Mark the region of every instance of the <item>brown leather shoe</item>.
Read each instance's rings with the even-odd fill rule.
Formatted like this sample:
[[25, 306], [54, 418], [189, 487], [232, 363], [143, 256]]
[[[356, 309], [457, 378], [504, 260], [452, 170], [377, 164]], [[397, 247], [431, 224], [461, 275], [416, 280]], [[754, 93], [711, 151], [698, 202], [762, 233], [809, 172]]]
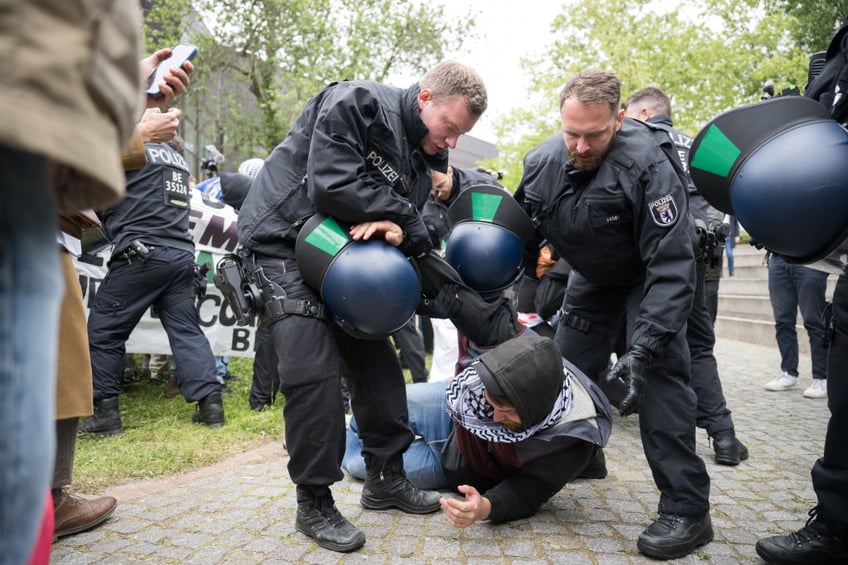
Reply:
[[112, 496], [93, 499], [87, 499], [71, 495], [60, 489], [52, 489], [54, 508], [54, 542], [61, 537], [86, 531], [99, 525], [112, 515], [117, 505], [117, 500]]

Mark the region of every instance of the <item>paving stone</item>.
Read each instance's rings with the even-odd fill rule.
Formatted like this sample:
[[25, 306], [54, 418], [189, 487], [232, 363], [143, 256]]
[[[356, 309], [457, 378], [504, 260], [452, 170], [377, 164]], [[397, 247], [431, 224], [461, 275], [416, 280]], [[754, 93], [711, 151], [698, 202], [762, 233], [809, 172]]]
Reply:
[[[408, 515], [396, 510], [370, 512], [358, 504], [363, 483], [346, 477], [332, 488], [339, 510], [367, 534], [365, 547], [347, 555], [325, 550], [294, 529], [295, 490], [286, 474], [286, 455], [281, 446], [267, 445], [252, 452], [249, 464], [220, 464], [193, 475], [174, 478], [151, 492], [149, 482], [109, 489], [120, 501], [113, 517], [97, 529], [60, 539], [53, 546], [52, 565], [86, 565], [90, 563], [121, 563], [277, 564], [281, 563], [427, 565], [445, 563], [527, 565], [540, 563], [599, 564], [655, 564], [636, 550], [637, 537], [656, 516], [658, 493], [641, 449], [637, 416], [622, 418], [615, 414], [613, 434], [605, 452], [610, 476], [604, 480], [576, 480], [547, 502], [536, 516], [505, 524], [479, 523], [463, 531], [450, 526], [441, 511], [430, 515]], [[762, 388], [780, 367], [777, 348], [719, 339], [715, 347], [723, 386], [739, 439], [748, 446], [752, 456], [735, 468], [716, 465], [706, 432], [697, 430], [697, 449], [711, 476], [711, 502], [715, 541], [684, 558], [669, 563], [683, 564], [759, 562], [754, 549], [756, 539], [801, 528], [816, 498], [809, 479], [811, 465], [821, 455], [829, 413], [826, 401], [802, 398], [803, 385], [794, 391], [771, 393]], [[801, 356], [801, 366], [809, 367], [809, 358]]]

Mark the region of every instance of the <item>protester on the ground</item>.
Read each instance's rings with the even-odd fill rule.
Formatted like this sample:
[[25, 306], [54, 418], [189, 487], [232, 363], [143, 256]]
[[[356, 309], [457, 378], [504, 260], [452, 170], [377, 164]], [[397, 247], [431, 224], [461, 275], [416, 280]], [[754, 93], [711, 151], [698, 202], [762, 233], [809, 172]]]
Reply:
[[[454, 526], [464, 528], [482, 520], [500, 523], [534, 515], [541, 506], [583, 471], [596, 446], [604, 446], [611, 430], [609, 405], [600, 389], [574, 367], [563, 361], [552, 339], [529, 334], [514, 338], [484, 353], [452, 381], [407, 385], [407, 395], [411, 425], [417, 437], [404, 455], [404, 464], [410, 480], [420, 488], [454, 490], [465, 498], [443, 497], [441, 503], [448, 521]], [[356, 420], [352, 419], [342, 466], [355, 478], [365, 479], [365, 464], [361, 453], [362, 443], [356, 432]]]

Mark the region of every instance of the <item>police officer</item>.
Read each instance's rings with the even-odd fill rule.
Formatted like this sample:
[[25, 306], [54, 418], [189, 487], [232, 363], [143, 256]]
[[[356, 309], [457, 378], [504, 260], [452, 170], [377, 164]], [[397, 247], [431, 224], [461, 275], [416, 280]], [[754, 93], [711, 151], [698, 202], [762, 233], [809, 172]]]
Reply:
[[[848, 562], [848, 443], [844, 440], [848, 432], [848, 335], [848, 279], [843, 264], [832, 297], [832, 325], [829, 329], [831, 339], [827, 359], [827, 384], [828, 404], [831, 414], [827, 429], [822, 457], [815, 462], [811, 471], [812, 483], [817, 499], [817, 505], [810, 510], [806, 524], [798, 530], [787, 534], [760, 539], [756, 544], [757, 554], [769, 563], [798, 563], [835, 564]], [[846, 19], [832, 39], [826, 53], [826, 62], [819, 75], [811, 77], [803, 96], [818, 100], [844, 129], [848, 123], [848, 100], [844, 95], [848, 73], [847, 55], [848, 19]], [[813, 144], [803, 156], [811, 169], [818, 168], [845, 185], [845, 174], [830, 174], [831, 168], [845, 162], [844, 151], [845, 143], [843, 139], [839, 144], [841, 158], [830, 153], [823, 163], [818, 157], [820, 149]], [[809, 193], [820, 188], [813, 182], [798, 188], [798, 203], [806, 205]], [[845, 244], [844, 240], [838, 249], [842, 253]]]
[[[573, 268], [555, 338], [563, 356], [588, 375], [602, 375], [609, 361], [613, 339], [624, 317], [627, 349], [606, 377], [622, 383], [627, 390], [618, 407], [622, 417], [638, 411], [644, 451], [660, 493], [659, 516], [639, 537], [637, 547], [643, 554], [660, 559], [681, 558], [714, 538], [709, 512], [709, 478], [703, 461], [695, 452], [696, 395], [687, 383], [689, 356], [684, 333], [695, 287], [695, 264], [691, 237], [694, 230], [688, 211], [685, 174], [671, 159], [676, 157], [667, 133], [626, 117], [620, 107], [620, 81], [613, 73], [591, 68], [571, 78], [559, 95], [563, 131], [542, 142], [524, 157], [524, 174], [515, 196], [528, 212], [538, 231]], [[527, 248], [528, 261], [535, 262], [538, 247], [531, 241]]]
[[448, 165], [447, 171], [443, 172], [436, 170], [431, 171], [432, 175], [432, 191], [422, 211], [422, 215], [430, 233], [434, 248], [441, 248], [450, 230], [450, 224], [448, 218], [448, 210], [461, 192], [474, 185], [487, 184], [503, 188], [488, 171], [477, 169], [467, 169]]
[[116, 435], [122, 432], [118, 401], [126, 341], [146, 310], [152, 305], [166, 331], [179, 378], [180, 389], [187, 402], [197, 402], [197, 409], [191, 420], [215, 428], [224, 425], [224, 412], [221, 396], [222, 386], [216, 375], [215, 361], [209, 342], [200, 328], [195, 302], [195, 246], [189, 230], [190, 195], [188, 166], [182, 155], [184, 143], [178, 136], [169, 143], [145, 143], [147, 167], [126, 173], [127, 196], [119, 205], [98, 212], [104, 231], [114, 245], [107, 275], [98, 289], [89, 315], [88, 330], [94, 384], [94, 415], [82, 423], [80, 430], [101, 435]]
[[[709, 203], [697, 190], [693, 182], [688, 178], [689, 209], [696, 226], [695, 250], [696, 266], [696, 286], [692, 309], [688, 319], [686, 336], [691, 358], [690, 384], [696, 393], [698, 402], [696, 421], [698, 427], [704, 428], [712, 440], [716, 463], [733, 466], [748, 458], [748, 448], [736, 437], [733, 421], [724, 396], [714, 353], [715, 336], [713, 323], [705, 301], [705, 277], [707, 265], [713, 254], [707, 255], [704, 243], [709, 236], [708, 231], [721, 224], [721, 220], [716, 217], [711, 220], [708, 216]], [[624, 104], [626, 116], [651, 123], [667, 132], [674, 144], [683, 167], [688, 172], [688, 156], [692, 141], [690, 137], [674, 129], [671, 117], [671, 104], [667, 95], [659, 88], [650, 87], [639, 91], [629, 97]]]
[[339, 378], [342, 371], [350, 387], [352, 409], [359, 423], [367, 474], [360, 502], [369, 509], [399, 508], [410, 513], [432, 513], [439, 508], [439, 493], [418, 490], [406, 478], [401, 457], [413, 439], [408, 420], [403, 376], [397, 354], [388, 339], [359, 339], [325, 317], [318, 293], [304, 282], [298, 263], [295, 246], [299, 228], [317, 211], [352, 225], [350, 235], [353, 240], [381, 237], [407, 255], [418, 258], [433, 247], [419, 211], [431, 190], [430, 168], [447, 169], [447, 152], [477, 121], [487, 105], [485, 87], [477, 74], [466, 66], [447, 60], [427, 72], [417, 84], [402, 90], [370, 81], [348, 81], [330, 84], [309, 101], [285, 140], [275, 148], [256, 177], [238, 216], [239, 239], [269, 279], [284, 289], [289, 303], [298, 302], [304, 307], [269, 322], [279, 362], [281, 389], [285, 396], [286, 442], [289, 455], [288, 471], [297, 488], [296, 528], [322, 547], [336, 551], [352, 551], [365, 544], [365, 533], [351, 524], [336, 509], [329, 486], [343, 477], [340, 466], [345, 447], [345, 425]]

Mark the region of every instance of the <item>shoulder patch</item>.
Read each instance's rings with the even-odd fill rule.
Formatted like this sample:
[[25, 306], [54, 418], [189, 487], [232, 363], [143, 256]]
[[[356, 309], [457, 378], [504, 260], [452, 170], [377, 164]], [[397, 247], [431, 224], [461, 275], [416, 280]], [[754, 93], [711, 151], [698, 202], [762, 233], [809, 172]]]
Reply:
[[678, 215], [678, 207], [671, 194], [668, 194], [649, 203], [648, 206], [654, 222], [661, 227], [668, 227], [672, 226], [676, 223]]

